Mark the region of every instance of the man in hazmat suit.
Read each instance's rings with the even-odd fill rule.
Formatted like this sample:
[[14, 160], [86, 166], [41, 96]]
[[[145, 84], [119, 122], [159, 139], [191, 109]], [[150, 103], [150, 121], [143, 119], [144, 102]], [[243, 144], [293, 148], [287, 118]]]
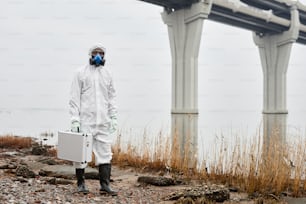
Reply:
[[[93, 150], [95, 157], [95, 165], [98, 166], [100, 183], [101, 186], [100, 191], [113, 195], [117, 195], [117, 191], [112, 190], [110, 186], [111, 163], [112, 155], [111, 149], [112, 135], [116, 130], [117, 126], [117, 110], [115, 102], [116, 96], [112, 75], [109, 69], [104, 66], [105, 62], [105, 55], [106, 49], [100, 45], [96, 45], [89, 50], [89, 64], [88, 64], [77, 71], [73, 79], [71, 90], [71, 96], [69, 102], [69, 110], [71, 118], [71, 130], [74, 132], [78, 132], [91, 133], [93, 136]], [[78, 192], [88, 193], [88, 190], [85, 184], [84, 171], [87, 164], [73, 162], [76, 169]]]

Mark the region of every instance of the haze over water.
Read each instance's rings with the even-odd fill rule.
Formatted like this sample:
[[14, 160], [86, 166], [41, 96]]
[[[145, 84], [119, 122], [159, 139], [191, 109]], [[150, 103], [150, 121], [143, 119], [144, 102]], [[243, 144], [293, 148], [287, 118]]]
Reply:
[[[10, 134], [37, 137], [44, 132], [55, 133], [59, 130], [66, 130], [70, 128], [68, 110], [69, 90], [74, 71], [88, 62], [88, 49], [97, 42], [104, 44], [107, 49], [106, 58], [106, 65], [112, 68], [117, 89], [119, 113], [119, 129], [125, 139], [143, 137], [144, 133], [149, 137], [156, 137], [161, 130], [164, 135], [169, 135], [171, 120], [170, 114], [171, 106], [171, 61], [167, 27], [163, 23], [160, 16], [162, 8], [134, 0], [77, 1], [73, 0], [59, 1], [13, 1], [5, 0], [0, 2], [0, 134]], [[255, 136], [262, 123], [263, 79], [258, 50], [253, 41], [251, 32], [205, 20], [203, 28], [199, 59], [199, 147], [205, 152], [217, 138], [225, 137], [229, 139], [234, 136], [249, 137]], [[294, 44], [287, 75], [287, 85], [288, 129], [290, 137], [300, 136], [305, 137], [306, 119], [306, 46]], [[52, 142], [56, 144], [56, 136]]]

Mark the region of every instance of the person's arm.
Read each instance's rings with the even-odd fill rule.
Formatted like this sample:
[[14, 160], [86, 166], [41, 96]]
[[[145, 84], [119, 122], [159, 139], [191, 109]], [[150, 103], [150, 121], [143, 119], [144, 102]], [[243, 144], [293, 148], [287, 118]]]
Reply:
[[116, 96], [116, 92], [113, 80], [113, 78], [112, 77], [111, 82], [108, 91], [109, 100], [108, 109], [108, 114], [111, 119], [111, 124], [110, 133], [112, 133], [116, 131], [117, 129], [117, 113]]
[[108, 111], [108, 115], [111, 117], [109, 118], [117, 117], [117, 113], [116, 98], [116, 92], [113, 80], [112, 78], [109, 88], [108, 93], [109, 98]]
[[71, 119], [71, 127], [72, 131], [77, 132], [77, 128], [79, 131], [80, 127], [80, 109], [81, 91], [81, 82], [79, 76], [79, 72], [77, 72], [74, 76], [73, 80], [72, 81], [70, 92], [69, 109], [69, 111]]

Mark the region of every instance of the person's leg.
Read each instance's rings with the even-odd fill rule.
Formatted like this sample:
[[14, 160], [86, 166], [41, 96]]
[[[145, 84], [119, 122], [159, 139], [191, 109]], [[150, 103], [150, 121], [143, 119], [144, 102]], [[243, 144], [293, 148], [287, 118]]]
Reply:
[[111, 149], [111, 144], [109, 143], [103, 142], [99, 140], [94, 140], [93, 147], [93, 151], [95, 155], [95, 163], [97, 167], [98, 165], [99, 171], [100, 186], [101, 185], [100, 191], [105, 192], [111, 195], [117, 195], [118, 193], [117, 191], [113, 190], [110, 186], [111, 165], [112, 154]]
[[74, 164], [77, 181], [77, 184], [78, 192], [83, 193], [88, 193], [89, 191], [85, 184], [85, 178], [84, 173], [85, 175], [85, 169], [87, 165], [88, 164], [83, 164], [79, 162], [75, 162], [72, 164]]
[[101, 164], [100, 163], [99, 168], [100, 185], [101, 185], [100, 191], [105, 192], [111, 195], [116, 196], [118, 193], [118, 191], [114, 190], [110, 187], [110, 182], [111, 168], [111, 164], [110, 163], [106, 164]]

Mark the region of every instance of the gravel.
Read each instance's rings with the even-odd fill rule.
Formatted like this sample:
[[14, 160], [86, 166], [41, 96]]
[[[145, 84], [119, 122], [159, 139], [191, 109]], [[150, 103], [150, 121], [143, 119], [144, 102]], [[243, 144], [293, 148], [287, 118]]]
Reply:
[[170, 191], [165, 188], [157, 188], [153, 186], [140, 186], [131, 188], [131, 185], [124, 184], [120, 187], [120, 181], [112, 183], [112, 187], [117, 190], [119, 190], [119, 195], [115, 197], [110, 196], [99, 193], [99, 183], [95, 180], [86, 180], [86, 183], [90, 190], [90, 193], [86, 195], [77, 193], [76, 190], [76, 184], [64, 185], [53, 185], [46, 183], [47, 178], [40, 177], [25, 179], [19, 179], [13, 176], [3, 176], [3, 173], [0, 182], [0, 197], [1, 203], [32, 204], [32, 203], [51, 204], [60, 203], [69, 204], [75, 203], [79, 204], [84, 203], [112, 203], [116, 204], [143, 203], [158, 203], [162, 202], [162, 197]]

